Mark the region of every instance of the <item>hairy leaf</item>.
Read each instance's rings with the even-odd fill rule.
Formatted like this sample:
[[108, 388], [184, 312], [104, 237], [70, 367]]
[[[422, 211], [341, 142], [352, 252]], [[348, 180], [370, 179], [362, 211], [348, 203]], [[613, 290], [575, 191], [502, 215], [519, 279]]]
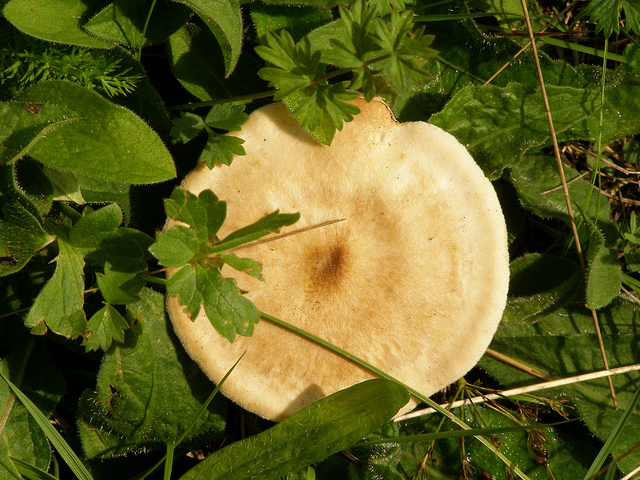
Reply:
[[[185, 431], [214, 387], [185, 353], [168, 327], [164, 309], [164, 296], [145, 287], [140, 293], [140, 300], [127, 306], [127, 319], [135, 331], [126, 331], [124, 345], [116, 344], [107, 352], [100, 368], [95, 392], [85, 392], [79, 404], [79, 432], [87, 458], [107, 458], [138, 451], [142, 444], [148, 449], [165, 449], [166, 443], [176, 441]], [[187, 440], [199, 436], [212, 440], [220, 437], [224, 429], [224, 415], [226, 411], [226, 404], [223, 398], [216, 398], [190, 431]]]
[[45, 164], [54, 168], [83, 173], [96, 178], [124, 183], [136, 184], [155, 183], [175, 177], [175, 170], [171, 156], [158, 136], [138, 117], [129, 111], [110, 102], [91, 90], [63, 81], [51, 81], [38, 84], [21, 93], [22, 101], [34, 104], [52, 104], [73, 112], [79, 119], [50, 132], [30, 149], [30, 155]]
[[182, 476], [181, 480], [208, 478], [212, 480], [238, 480], [257, 476], [265, 480], [276, 479], [327, 457], [349, 446], [391, 418], [409, 399], [408, 391], [396, 383], [379, 379], [364, 382], [329, 396], [301, 410], [289, 418], [262, 433], [235, 443], [215, 452]]

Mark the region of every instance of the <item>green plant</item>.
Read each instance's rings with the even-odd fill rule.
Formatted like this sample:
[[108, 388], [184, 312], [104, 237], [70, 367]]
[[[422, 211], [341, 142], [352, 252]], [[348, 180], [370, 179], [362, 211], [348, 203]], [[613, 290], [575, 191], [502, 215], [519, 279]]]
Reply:
[[[352, 2], [342, 7], [323, 0], [279, 4], [197, 0], [81, 1], [5, 0], [0, 21], [0, 373], [15, 385], [0, 380], [0, 478], [53, 478], [154, 477], [166, 454], [164, 477], [198, 474], [213, 464], [233, 450], [239, 477], [269, 463], [264, 451], [292, 462], [274, 466], [274, 477], [299, 478], [578, 478], [609, 464], [607, 478], [621, 478], [640, 464], [637, 434], [638, 374], [630, 370], [613, 377], [562, 385], [543, 392], [396, 422], [387, 422], [406, 393], [393, 382], [375, 382], [314, 407], [319, 423], [308, 430], [293, 422], [277, 427], [239, 412], [220, 398], [206, 400], [213, 387], [187, 358], [165, 325], [163, 293], [174, 293], [192, 314], [203, 307], [223, 335], [249, 334], [255, 321], [280, 321], [259, 313], [219, 271], [223, 263], [259, 278], [260, 265], [235, 255], [232, 249], [295, 222], [296, 215], [275, 213], [221, 240], [215, 236], [226, 215], [224, 202], [210, 192], [194, 197], [172, 187], [200, 159], [211, 168], [243, 154], [242, 143], [223, 133], [240, 129], [249, 111], [266, 98], [283, 101], [313, 137], [324, 144], [358, 111], [346, 101], [360, 94], [382, 96], [400, 121], [424, 120], [444, 128], [466, 145], [499, 192], [507, 219], [513, 257], [511, 291], [502, 326], [481, 365], [491, 376], [475, 371], [455, 395], [469, 397], [483, 384], [510, 388], [537, 380], [571, 376], [603, 370], [603, 351], [610, 367], [637, 364], [638, 308], [621, 287], [640, 290], [638, 275], [637, 174], [640, 95], [637, 11], [631, 2], [592, 1], [590, 5], [528, 2], [532, 31], [525, 25], [521, 3], [484, 0], [404, 3], [400, 1]], [[239, 307], [237, 319], [215, 309], [217, 294]], [[545, 96], [526, 40], [534, 32]], [[570, 216], [553, 147], [555, 141], [573, 212]], [[304, 448], [304, 455], [277, 446], [285, 437]], [[165, 214], [183, 224], [156, 236], [165, 219]], [[165, 266], [182, 270], [165, 283]], [[334, 414], [346, 420], [331, 432]], [[264, 430], [255, 440], [240, 438]], [[607, 38], [621, 34], [614, 46]]]

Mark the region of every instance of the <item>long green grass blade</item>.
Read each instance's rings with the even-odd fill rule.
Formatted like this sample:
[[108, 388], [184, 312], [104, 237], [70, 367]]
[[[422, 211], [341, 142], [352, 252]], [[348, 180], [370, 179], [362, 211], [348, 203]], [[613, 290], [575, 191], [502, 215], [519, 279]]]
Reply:
[[586, 480], [593, 478], [603, 465], [611, 452], [614, 445], [618, 439], [629, 418], [635, 409], [640, 399], [640, 389], [638, 389], [628, 407], [618, 422], [595, 459], [584, 478]]
[[26, 463], [18, 459], [11, 458], [12, 462], [13, 462], [17, 469], [24, 478], [31, 480], [59, 480], [52, 475], [39, 469], [32, 465]]
[[78, 480], [93, 480], [93, 477], [58, 431], [53, 427], [49, 421], [22, 391], [18, 388], [0, 371], [0, 376], [7, 384], [37, 423], [53, 446], [58, 452], [62, 458], [72, 471]]

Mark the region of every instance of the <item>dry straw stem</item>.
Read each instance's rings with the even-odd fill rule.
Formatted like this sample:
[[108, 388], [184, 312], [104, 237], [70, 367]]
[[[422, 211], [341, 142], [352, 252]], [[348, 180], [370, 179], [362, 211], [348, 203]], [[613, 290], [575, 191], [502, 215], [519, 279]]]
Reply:
[[[574, 241], [579, 259], [581, 270], [586, 279], [586, 267], [571, 203], [567, 183], [562, 165], [559, 147], [556, 136], [553, 121], [539, 59], [533, 31], [525, 0], [521, 0], [521, 4], [526, 22], [541, 90], [554, 151], [555, 157], [570, 220]], [[596, 311], [591, 308], [591, 313], [593, 320], [605, 369], [609, 371], [609, 366]], [[610, 375], [607, 378], [614, 408], [617, 409], [618, 405], [615, 392]]]
[[[451, 404], [446, 404], [440, 405], [444, 408], [456, 408], [470, 404], [480, 404], [489, 401], [501, 399], [562, 386], [601, 378], [636, 371], [640, 371], [640, 364], [634, 364], [634, 365], [619, 367], [581, 375], [531, 385], [502, 391], [502, 392], [478, 396], [454, 402]], [[430, 407], [399, 416], [395, 420], [396, 422], [431, 414], [437, 411]]]

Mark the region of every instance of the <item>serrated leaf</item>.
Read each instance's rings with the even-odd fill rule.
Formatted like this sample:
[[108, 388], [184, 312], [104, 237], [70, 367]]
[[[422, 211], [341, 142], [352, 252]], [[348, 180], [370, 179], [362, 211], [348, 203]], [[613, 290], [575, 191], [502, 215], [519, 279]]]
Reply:
[[[83, 25], [83, 29], [89, 32], [97, 37], [110, 42], [115, 42], [133, 47], [137, 47], [161, 43], [186, 22], [191, 14], [190, 10], [173, 2], [160, 2], [156, 4], [149, 0], [143, 1], [115, 0], [97, 13], [87, 22]], [[147, 26], [145, 23], [153, 4], [153, 9]], [[146, 26], [144, 39], [142, 29]]]
[[68, 243], [58, 238], [59, 253], [56, 262], [56, 267], [53, 275], [39, 293], [25, 320], [25, 324], [34, 333], [43, 334], [48, 329], [67, 338], [75, 338], [85, 333], [87, 326], [85, 314], [83, 309], [84, 301], [84, 262], [80, 253]]
[[178, 139], [184, 143], [186, 143], [199, 134], [204, 127], [204, 120], [198, 115], [188, 112], [180, 111], [180, 118], [176, 118], [172, 120], [172, 127], [170, 133], [171, 136]]
[[379, 379], [364, 382], [326, 397], [305, 408], [273, 427], [259, 434], [232, 444], [215, 452], [182, 476], [181, 480], [208, 478], [212, 480], [237, 480], [256, 477], [266, 480], [276, 479], [326, 458], [330, 455], [348, 447], [391, 418], [409, 399], [409, 393], [396, 383]]
[[136, 277], [147, 270], [145, 262], [140, 261], [139, 263], [134, 262], [124, 265], [126, 271], [117, 270], [108, 262], [105, 264], [104, 273], [96, 273], [96, 281], [103, 297], [106, 303], [113, 305], [121, 305], [135, 302], [139, 300], [138, 293], [145, 282]]
[[281, 214], [276, 210], [248, 226], [240, 229], [230, 234], [217, 244], [210, 249], [211, 252], [221, 252], [258, 239], [270, 233], [277, 232], [282, 227], [291, 225], [300, 219], [300, 213], [288, 214]]
[[230, 166], [234, 158], [234, 155], [241, 156], [246, 154], [243, 145], [244, 139], [226, 135], [217, 134], [213, 132], [209, 134], [207, 142], [199, 158], [199, 162], [205, 162], [207, 166], [212, 169], [219, 163]]
[[129, 325], [119, 312], [113, 306], [108, 304], [103, 307], [91, 317], [88, 323], [88, 333], [83, 340], [82, 344], [87, 351], [93, 351], [101, 349], [105, 351], [110, 347], [113, 341], [121, 343], [124, 341], [124, 333], [129, 327]]
[[103, 3], [99, 0], [76, 1], [72, 0], [9, 0], [4, 6], [2, 12], [5, 18], [11, 22], [16, 28], [29, 35], [48, 41], [94, 48], [113, 48], [114, 45], [85, 32], [82, 27], [88, 13], [101, 7]]
[[149, 247], [149, 250], [162, 266], [177, 268], [189, 263], [200, 250], [200, 243], [193, 229], [179, 225], [159, 234], [154, 244]]
[[[149, 449], [166, 449], [166, 444], [176, 441], [184, 432], [196, 415], [213, 386], [197, 366], [188, 357], [167, 325], [164, 306], [164, 296], [145, 287], [140, 293], [140, 301], [127, 305], [127, 318], [133, 329], [125, 332], [124, 344], [115, 344], [106, 352], [99, 371], [95, 393], [87, 391], [80, 401], [78, 416], [79, 430], [86, 458], [110, 458], [139, 450], [140, 444]], [[214, 440], [224, 433], [226, 404], [225, 398], [219, 397], [214, 400], [190, 431], [187, 440], [198, 437]]]
[[197, 196], [181, 188], [177, 188], [173, 192], [170, 199], [165, 200], [165, 209], [167, 216], [179, 222], [186, 223], [195, 233], [201, 245], [206, 245], [214, 239], [216, 234], [222, 225], [226, 217], [226, 202], [220, 201], [211, 190], [204, 190]]
[[264, 280], [261, 274], [262, 270], [261, 264], [251, 259], [247, 258], [243, 258], [239, 257], [232, 253], [220, 256], [221, 261], [226, 264], [237, 270], [248, 274], [259, 280], [264, 281]]
[[233, 342], [236, 335], [250, 336], [253, 332], [253, 325], [259, 321], [259, 315], [255, 306], [247, 299], [241, 295], [232, 279], [222, 277], [218, 268], [206, 268], [200, 264], [183, 266], [167, 280], [167, 292], [171, 295], [177, 296], [180, 304], [186, 306], [191, 318], [195, 319], [202, 306], [206, 315], [211, 323], [222, 336]]
[[640, 10], [636, 1], [630, 0], [594, 0], [589, 2], [587, 9], [590, 18], [596, 25], [596, 33], [603, 32], [604, 36], [608, 37], [613, 33], [620, 34], [621, 20], [621, 13], [623, 8], [625, 13], [626, 25], [628, 31], [640, 32], [640, 26], [639, 22], [640, 16]]
[[239, 131], [241, 127], [248, 119], [248, 115], [244, 111], [245, 107], [243, 104], [225, 103], [223, 104], [214, 105], [207, 114], [204, 121], [209, 127], [230, 131]]
[[58, 169], [83, 173], [96, 178], [124, 183], [137, 184], [155, 183], [173, 178], [176, 173], [172, 158], [159, 137], [141, 119], [131, 112], [108, 101], [93, 91], [65, 81], [50, 81], [37, 84], [21, 93], [20, 100], [35, 104], [53, 104], [74, 112], [80, 119], [50, 132], [30, 149], [30, 155], [47, 165]]
[[237, 63], [241, 51], [243, 30], [241, 10], [239, 3], [235, 0], [220, 0], [213, 2], [205, 0], [176, 0], [192, 9], [204, 22], [215, 36], [222, 50], [225, 68], [227, 78], [233, 71]]

